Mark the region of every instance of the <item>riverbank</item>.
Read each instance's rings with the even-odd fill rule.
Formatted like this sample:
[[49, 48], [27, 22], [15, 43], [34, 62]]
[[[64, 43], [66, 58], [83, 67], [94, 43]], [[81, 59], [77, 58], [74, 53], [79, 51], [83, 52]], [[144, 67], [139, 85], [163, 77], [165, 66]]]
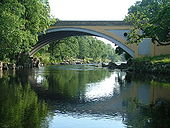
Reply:
[[118, 65], [115, 63], [111, 62], [107, 65], [102, 66], [104, 67], [108, 67], [110, 69], [119, 69], [124, 70], [128, 72], [138, 73], [147, 74], [170, 74], [170, 55], [159, 55], [161, 56], [148, 57], [138, 58], [129, 60], [129, 61], [126, 62], [128, 63], [123, 63], [119, 65]]
[[44, 64], [41, 64], [39, 59], [37, 58], [29, 57], [31, 58], [29, 58], [25, 61], [19, 61], [14, 63], [8, 62], [6, 62], [0, 61], [0, 70], [4, 70], [13, 69], [11, 70], [15, 69], [28, 68], [30, 68], [39, 67], [43, 65]]
[[131, 72], [144, 73], [161, 74], [170, 74], [170, 55], [162, 55], [158, 56], [152, 57], [147, 57], [132, 59], [128, 64], [130, 65], [126, 70]]

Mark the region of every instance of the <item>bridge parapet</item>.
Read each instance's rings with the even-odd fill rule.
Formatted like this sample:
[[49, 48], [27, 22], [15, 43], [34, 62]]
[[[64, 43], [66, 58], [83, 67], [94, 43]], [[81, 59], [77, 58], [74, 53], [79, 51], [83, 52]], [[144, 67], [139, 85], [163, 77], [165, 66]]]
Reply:
[[58, 21], [53, 25], [56, 26], [130, 26], [130, 24], [126, 23], [123, 21]]

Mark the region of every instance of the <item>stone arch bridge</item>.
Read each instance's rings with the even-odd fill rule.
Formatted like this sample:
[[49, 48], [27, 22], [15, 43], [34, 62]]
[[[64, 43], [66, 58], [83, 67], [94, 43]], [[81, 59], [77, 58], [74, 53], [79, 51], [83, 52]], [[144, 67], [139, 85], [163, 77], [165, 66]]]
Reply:
[[127, 44], [127, 34], [129, 33], [133, 26], [132, 26], [128, 24], [123, 21], [57, 21], [56, 23], [47, 30], [45, 34], [40, 34], [39, 36], [39, 40], [37, 43], [30, 52], [30, 56], [32, 56], [39, 50], [44, 46], [56, 40], [59, 40], [66, 37], [73, 36], [77, 36], [88, 35], [101, 37], [106, 39], [110, 41], [123, 49], [130, 55], [133, 57], [147, 56], [151, 56], [163, 54], [170, 54], [170, 47], [168, 46], [158, 46], [153, 44], [150, 39], [144, 39], [139, 45], [133, 44]]

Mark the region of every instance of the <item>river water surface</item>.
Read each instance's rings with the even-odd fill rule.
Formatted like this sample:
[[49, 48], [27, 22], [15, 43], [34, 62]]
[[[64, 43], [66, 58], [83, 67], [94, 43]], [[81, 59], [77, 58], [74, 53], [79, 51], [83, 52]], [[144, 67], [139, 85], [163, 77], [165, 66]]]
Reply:
[[0, 128], [170, 128], [170, 77], [167, 75], [157, 77], [148, 75], [131, 74], [117, 70], [109, 70], [106, 68], [97, 67], [88, 65], [69, 65], [65, 66], [52, 66], [42, 67], [38, 69], [28, 69], [12, 71], [0, 71]]

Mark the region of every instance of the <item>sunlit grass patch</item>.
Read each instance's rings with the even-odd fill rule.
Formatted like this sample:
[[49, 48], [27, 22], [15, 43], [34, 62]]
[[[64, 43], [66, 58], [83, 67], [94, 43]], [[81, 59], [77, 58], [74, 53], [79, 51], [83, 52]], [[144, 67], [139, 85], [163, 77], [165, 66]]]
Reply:
[[133, 60], [139, 62], [146, 61], [150, 62], [154, 64], [155, 63], [170, 63], [170, 54], [166, 55], [163, 55], [151, 57], [147, 57], [137, 58]]
[[164, 58], [166, 59], [156, 60], [150, 61], [153, 63], [170, 63], [170, 58]]
[[158, 86], [165, 86], [163, 87], [167, 86], [165, 87], [170, 87], [170, 83], [166, 82], [161, 82], [155, 81], [151, 81], [151, 85]]

